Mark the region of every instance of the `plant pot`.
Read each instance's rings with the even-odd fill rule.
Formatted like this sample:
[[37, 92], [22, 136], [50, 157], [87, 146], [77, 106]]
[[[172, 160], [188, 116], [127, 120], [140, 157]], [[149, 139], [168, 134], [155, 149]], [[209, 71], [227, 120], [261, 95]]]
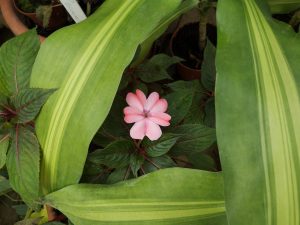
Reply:
[[[63, 5], [61, 4], [57, 4], [52, 6], [52, 11], [47, 28], [51, 30], [54, 30], [63, 27], [68, 21], [68, 15]], [[14, 6], [17, 11], [21, 14], [29, 18], [37, 25], [41, 27], [43, 27], [43, 22], [37, 17], [37, 13], [28, 13], [23, 11], [19, 8], [18, 7], [16, 3], [17, 0], [13, 0]]]
[[185, 80], [191, 80], [200, 79], [201, 71], [200, 69], [201, 65], [201, 55], [200, 50], [198, 46], [198, 23], [190, 23], [176, 30], [173, 34], [170, 41], [170, 50], [172, 55], [179, 57], [185, 60], [177, 64], [177, 71], [180, 77]]

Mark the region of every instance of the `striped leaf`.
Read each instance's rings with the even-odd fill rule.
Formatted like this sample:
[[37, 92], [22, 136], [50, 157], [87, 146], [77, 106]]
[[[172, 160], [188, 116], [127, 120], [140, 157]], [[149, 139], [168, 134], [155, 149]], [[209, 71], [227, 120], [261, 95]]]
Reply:
[[273, 20], [265, 4], [259, 0], [220, 0], [218, 7], [218, 24], [219, 30], [217, 57], [217, 69], [218, 73], [216, 91], [217, 135], [225, 181], [225, 196], [228, 213], [229, 223], [235, 225], [300, 225], [300, 140], [298, 136], [300, 132], [299, 76], [300, 38], [288, 25]]
[[60, 30], [48, 38], [42, 46], [33, 69], [31, 87], [45, 88], [47, 89], [58, 88], [57, 92], [52, 95], [44, 106], [38, 119], [36, 129], [43, 151], [43, 157], [41, 169], [41, 181], [43, 192], [47, 193], [78, 182], [81, 176], [90, 141], [104, 120], [108, 113], [118, 86], [122, 73], [133, 57], [138, 44], [144, 41], [152, 31], [166, 15], [172, 14], [180, 4], [181, 0], [122, 0], [106, 0], [96, 13], [83, 22]]
[[223, 181], [220, 173], [213, 173], [202, 171], [178, 168], [161, 170], [130, 181], [123, 182], [113, 185], [102, 185], [82, 184], [72, 185], [50, 194], [46, 198], [47, 203], [63, 212], [76, 225], [179, 225], [227, 225], [223, 197]]

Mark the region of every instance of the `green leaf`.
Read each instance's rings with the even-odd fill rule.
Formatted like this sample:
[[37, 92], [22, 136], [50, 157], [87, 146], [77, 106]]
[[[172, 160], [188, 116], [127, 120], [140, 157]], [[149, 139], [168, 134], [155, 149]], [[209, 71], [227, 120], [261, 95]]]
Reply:
[[1, 46], [0, 51], [0, 93], [7, 96], [11, 96], [14, 92], [15, 93], [24, 88], [28, 88], [29, 84], [32, 67], [39, 49], [40, 43], [38, 37], [34, 29], [14, 38], [6, 42]]
[[203, 170], [213, 171], [217, 171], [216, 164], [214, 160], [210, 156], [203, 153], [199, 154], [190, 154], [188, 157], [190, 163], [192, 163], [193, 167], [193, 168]]
[[94, 14], [82, 23], [76, 24], [60, 30], [49, 37], [41, 47], [33, 69], [31, 80], [31, 87], [46, 88], [46, 89], [59, 88], [57, 92], [52, 95], [44, 106], [39, 116], [36, 126], [37, 133], [43, 152], [43, 157], [41, 169], [42, 192], [47, 193], [78, 182], [80, 178], [91, 139], [102, 124], [110, 109], [120, 81], [122, 73], [128, 65], [133, 57], [138, 44], [144, 41], [148, 36], [159, 24], [162, 18], [173, 13], [180, 4], [181, 0], [150, 1], [146, 0], [109, 0], [104, 2]]
[[124, 168], [115, 169], [109, 176], [106, 182], [108, 184], [113, 184], [118, 182], [123, 181], [127, 179], [132, 177], [132, 175], [129, 167], [122, 167]]
[[5, 178], [1, 176], [0, 177], [0, 196], [5, 194], [11, 190], [11, 188], [8, 180]]
[[289, 25], [273, 20], [266, 6], [263, 1], [243, 0], [223, 0], [218, 2], [218, 40], [217, 63], [216, 112], [217, 136], [225, 182], [226, 207], [228, 211], [229, 224], [234, 225], [246, 224], [251, 225], [298, 225], [300, 220], [300, 200], [299, 196], [300, 184], [300, 103], [299, 89], [300, 85], [299, 73], [300, 43], [300, 36], [292, 30]]
[[175, 136], [177, 135], [168, 134], [164, 134], [159, 140], [152, 142], [150, 140], [148, 144], [147, 142], [146, 151], [148, 156], [153, 157], [157, 157], [166, 154], [174, 145], [178, 139], [179, 138]]
[[134, 74], [138, 77], [143, 81], [147, 83], [149, 83], [167, 79], [171, 80], [172, 79], [168, 73], [167, 70], [170, 66], [177, 63], [181, 61], [181, 59], [177, 57], [171, 57], [167, 55], [163, 54], [159, 54], [154, 56], [153, 57], [137, 67], [136, 71]]
[[215, 128], [216, 125], [215, 124], [216, 117], [215, 114], [215, 99], [216, 98], [212, 97], [208, 99], [205, 104], [205, 109], [204, 124], [209, 127], [214, 128]]
[[33, 201], [38, 199], [39, 193], [39, 167], [40, 155], [39, 144], [37, 139], [35, 135], [28, 129], [22, 126], [16, 125], [15, 131], [13, 135], [10, 147], [8, 151], [6, 164], [9, 176], [9, 180], [12, 188], [21, 195], [22, 199], [28, 204], [26, 205], [33, 206]]
[[185, 124], [187, 125], [182, 125], [175, 128], [171, 131], [175, 134], [181, 135], [181, 136], [177, 142], [173, 147], [171, 153], [173, 155], [188, 155], [193, 153], [197, 153], [201, 152], [205, 150], [213, 144], [216, 140], [216, 138], [215, 129], [207, 127], [201, 124]]
[[272, 13], [283, 14], [289, 13], [300, 8], [300, 0], [267, 0], [267, 2], [269, 5], [272, 12]]
[[119, 183], [115, 185], [98, 185], [82, 184], [72, 185], [50, 194], [46, 196], [46, 202], [64, 213], [74, 224], [87, 225], [111, 225], [115, 224], [122, 225], [227, 225], [223, 196], [223, 182], [221, 174], [215, 173], [211, 173], [197, 170], [181, 169], [176, 169], [168, 169], [149, 174], [136, 179]]
[[134, 150], [135, 146], [133, 145], [132, 141], [126, 140], [119, 140], [121, 141], [117, 141], [110, 143], [106, 148], [97, 150], [89, 154], [89, 161], [94, 162], [92, 163], [102, 164], [107, 166], [111, 168], [121, 168], [128, 165], [130, 161], [130, 155]]
[[162, 155], [164, 156], [161, 156], [153, 158], [147, 158], [143, 166], [143, 169], [145, 173], [150, 173], [160, 169], [170, 168], [171, 167], [175, 167], [177, 166], [175, 162], [167, 155]]
[[208, 40], [204, 51], [204, 58], [201, 67], [201, 81], [204, 87], [208, 90], [212, 92], [214, 92], [215, 86], [216, 72], [215, 61], [216, 53], [216, 49], [214, 45]]
[[0, 142], [0, 170], [5, 164], [6, 160], [6, 156], [7, 150], [9, 146], [9, 135], [5, 135], [1, 137]]
[[26, 123], [31, 121], [34, 120], [43, 105], [47, 100], [52, 93], [56, 90], [54, 89], [49, 89], [51, 90], [36, 88], [31, 88], [29, 89], [24, 89], [18, 92], [15, 96], [11, 98], [11, 102], [15, 108], [17, 113], [17, 122], [20, 123]]
[[138, 171], [141, 167], [144, 162], [145, 161], [143, 156], [139, 154], [131, 154], [130, 159], [130, 164], [131, 170], [134, 176], [137, 177], [138, 175], [137, 173]]

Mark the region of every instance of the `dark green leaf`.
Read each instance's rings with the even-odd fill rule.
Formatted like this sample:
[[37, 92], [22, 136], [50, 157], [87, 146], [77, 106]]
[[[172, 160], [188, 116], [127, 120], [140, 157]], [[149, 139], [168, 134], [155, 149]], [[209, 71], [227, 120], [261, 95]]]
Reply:
[[142, 155], [138, 154], [131, 154], [130, 159], [130, 164], [131, 170], [134, 176], [137, 177], [137, 173], [138, 171], [141, 167], [144, 162], [144, 157]]
[[216, 52], [216, 48], [208, 39], [206, 47], [204, 51], [204, 59], [201, 68], [201, 80], [204, 87], [208, 90], [212, 92], [213, 92], [215, 88], [216, 72], [215, 62]]
[[20, 90], [29, 87], [29, 84], [32, 67], [39, 49], [40, 43], [38, 37], [34, 29], [26, 33], [16, 37], [8, 41], [1, 47], [0, 52], [0, 93], [10, 97], [13, 93], [16, 93]]
[[205, 110], [204, 123], [207, 127], [208, 126], [212, 128], [215, 128], [215, 101], [214, 97], [210, 97], [212, 98], [208, 99], [205, 105]]
[[5, 164], [6, 160], [6, 156], [7, 150], [9, 146], [9, 135], [5, 135], [1, 137], [0, 142], [0, 170]]
[[171, 57], [167, 55], [163, 54], [154, 55], [151, 59], [137, 67], [137, 72], [136, 70], [135, 75], [139, 77], [142, 81], [149, 83], [158, 81], [166, 79], [172, 79], [168, 73], [167, 70], [170, 66], [181, 61], [181, 59], [177, 57]]
[[134, 146], [132, 142], [128, 140], [118, 140], [108, 145], [106, 148], [97, 150], [93, 152], [89, 155], [89, 160], [94, 163], [101, 164], [105, 165], [111, 168], [121, 168], [126, 166], [129, 165], [130, 159], [130, 153], [134, 151]]
[[189, 162], [191, 162], [193, 166], [193, 168], [200, 169], [200, 170], [217, 171], [216, 165], [215, 162], [210, 156], [203, 153], [199, 154], [195, 153], [197, 154], [191, 154], [188, 156]]
[[174, 145], [178, 139], [178, 136], [177, 136], [170, 134], [164, 134], [159, 140], [152, 142], [151, 141], [147, 147], [146, 145], [146, 151], [148, 156], [153, 157], [157, 157], [166, 154]]
[[115, 169], [109, 176], [106, 182], [108, 184], [112, 184], [128, 179], [130, 177], [132, 177], [131, 172], [129, 166], [121, 168], [118, 169]]
[[27, 212], [28, 208], [26, 204], [21, 204], [19, 205], [14, 205], [12, 206], [15, 210], [18, 216], [22, 216], [20, 217], [24, 218]]
[[25, 89], [18, 92], [17, 95], [12, 98], [11, 97], [11, 102], [15, 108], [17, 113], [17, 122], [20, 123], [25, 123], [31, 121], [36, 117], [44, 103], [46, 102], [49, 97], [55, 90], [56, 89], [54, 89], [29, 88], [31, 89]]
[[211, 146], [216, 140], [216, 138], [215, 129], [207, 127], [201, 124], [185, 124], [187, 125], [182, 125], [172, 130], [174, 134], [182, 135], [172, 149], [171, 152], [172, 155], [188, 155], [193, 153], [197, 153], [201, 152]]
[[0, 177], [0, 196], [4, 194], [5, 194], [10, 191], [11, 188], [8, 180], [5, 178], [1, 176]]
[[37, 139], [35, 135], [28, 129], [22, 126], [16, 125], [16, 128], [12, 138], [11, 144], [7, 155], [7, 159], [6, 163], [8, 171], [10, 184], [14, 190], [20, 194], [22, 198], [29, 206], [33, 206], [33, 201], [37, 199], [39, 195], [39, 173], [40, 153], [39, 144]]
[[176, 165], [174, 161], [167, 155], [163, 155], [163, 156], [152, 158], [150, 158], [146, 159], [145, 164], [144, 162], [143, 168], [145, 172], [145, 173], [149, 173], [155, 171], [159, 169], [169, 168], [172, 167], [176, 167]]

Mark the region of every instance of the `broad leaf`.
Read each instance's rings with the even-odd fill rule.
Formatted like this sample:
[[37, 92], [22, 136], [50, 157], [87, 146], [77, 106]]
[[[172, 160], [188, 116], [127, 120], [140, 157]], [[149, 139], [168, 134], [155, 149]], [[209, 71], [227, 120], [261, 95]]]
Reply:
[[132, 142], [128, 140], [119, 140], [121, 141], [116, 141], [109, 144], [106, 148], [97, 150], [91, 153], [88, 158], [91, 162], [99, 164], [102, 164], [112, 168], [121, 168], [128, 165], [130, 160], [130, 155], [134, 150], [134, 146]]
[[164, 156], [161, 156], [153, 158], [146, 158], [146, 160], [143, 166], [142, 167], [145, 173], [149, 173], [153, 172], [157, 170], [168, 168], [175, 167], [177, 166], [175, 162], [172, 159], [172, 158], [167, 155], [162, 155]]
[[8, 180], [5, 178], [1, 176], [0, 177], [0, 196], [4, 194], [5, 194], [11, 190], [11, 187]]
[[163, 135], [159, 140], [152, 142], [150, 141], [148, 142], [146, 147], [145, 148], [148, 156], [153, 157], [157, 157], [166, 154], [174, 145], [178, 139], [179, 138], [175, 136], [177, 135], [167, 134], [165, 135]]
[[38, 199], [39, 193], [39, 172], [40, 152], [39, 145], [38, 141], [35, 136], [31, 131], [26, 128], [22, 126], [16, 125], [16, 129], [13, 135], [9, 150], [8, 151], [6, 164], [9, 176], [9, 180], [12, 188], [21, 195], [22, 199], [30, 206], [33, 206], [33, 201]]
[[216, 140], [216, 138], [215, 129], [207, 127], [201, 124], [185, 124], [187, 125], [182, 125], [172, 130], [172, 132], [181, 136], [173, 147], [171, 153], [171, 154], [176, 155], [186, 155], [194, 153], [198, 153], [203, 151], [210, 147]]
[[57, 92], [51, 96], [43, 108], [37, 122], [37, 134], [42, 146], [43, 156], [41, 171], [41, 178], [44, 194], [78, 182], [81, 176], [88, 148], [92, 138], [103, 122], [108, 113], [115, 95], [123, 72], [133, 57], [138, 44], [145, 40], [151, 32], [165, 16], [173, 13], [182, 1], [178, 0], [155, 0], [151, 1], [145, 0], [106, 0], [93, 15], [83, 22], [60, 30], [48, 38], [42, 46], [33, 69], [31, 86], [48, 89], [59, 88]]
[[154, 82], [162, 80], [167, 79], [171, 80], [172, 79], [168, 73], [167, 70], [170, 66], [177, 63], [181, 61], [181, 59], [177, 57], [171, 57], [167, 55], [163, 54], [159, 54], [154, 56], [150, 59], [144, 63], [138, 66], [136, 70], [135, 75], [145, 82], [148, 83]]
[[211, 173], [197, 170], [179, 169], [166, 169], [140, 177], [140, 178], [108, 186], [106, 185], [98, 185], [82, 184], [72, 185], [50, 194], [46, 198], [47, 203], [63, 212], [76, 225], [111, 225], [115, 224], [122, 225], [227, 225], [223, 197], [223, 182], [221, 174], [215, 173]]
[[17, 113], [17, 122], [20, 123], [25, 123], [34, 120], [41, 108], [48, 98], [55, 90], [53, 89], [48, 90], [46, 89], [35, 88], [32, 88], [28, 89], [24, 89], [20, 91], [11, 99], [13, 106], [14, 106]]
[[3, 135], [5, 136], [1, 136], [0, 143], [0, 170], [5, 164], [6, 160], [6, 156], [7, 150], [9, 146], [9, 135]]
[[300, 38], [288, 25], [273, 20], [264, 2], [260, 0], [220, 0], [218, 4], [218, 40], [217, 63], [216, 112], [217, 136], [225, 182], [226, 207], [228, 211], [229, 224], [234, 225], [246, 224], [251, 225], [298, 225], [300, 220], [300, 200], [299, 196], [300, 184], [300, 98], [299, 94], [300, 80], [299, 74]]
[[[10, 97], [14, 93], [16, 93], [20, 90], [29, 86], [29, 84], [32, 67], [39, 49], [40, 43], [38, 37], [35, 30], [31, 30], [31, 31], [16, 37], [6, 42], [1, 46], [0, 51], [0, 93]], [[42, 76], [42, 74], [39, 75]]]

